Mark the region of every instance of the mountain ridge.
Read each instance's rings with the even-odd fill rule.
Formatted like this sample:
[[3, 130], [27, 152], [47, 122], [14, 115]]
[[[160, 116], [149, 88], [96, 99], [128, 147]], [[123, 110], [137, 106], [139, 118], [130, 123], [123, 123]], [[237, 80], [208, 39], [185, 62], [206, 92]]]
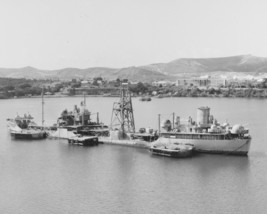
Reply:
[[97, 77], [101, 77], [110, 80], [114, 80], [118, 78], [123, 79], [128, 79], [131, 81], [136, 81], [149, 82], [161, 80], [173, 80], [176, 78], [183, 76], [193, 76], [207, 74], [211, 75], [214, 73], [218, 74], [218, 72], [229, 74], [232, 73], [258, 75], [262, 73], [267, 73], [267, 58], [254, 56], [249, 54], [247, 55], [241, 55], [224, 57], [204, 58], [181, 58], [165, 63], [156, 63], [140, 66], [132, 66], [121, 68], [95, 67], [83, 68], [85, 69], [67, 67], [67, 68], [51, 70], [40, 69], [29, 66], [18, 68], [0, 68], [0, 77], [13, 78], [42, 79], [57, 79], [61, 80], [82, 79], [87, 79]]

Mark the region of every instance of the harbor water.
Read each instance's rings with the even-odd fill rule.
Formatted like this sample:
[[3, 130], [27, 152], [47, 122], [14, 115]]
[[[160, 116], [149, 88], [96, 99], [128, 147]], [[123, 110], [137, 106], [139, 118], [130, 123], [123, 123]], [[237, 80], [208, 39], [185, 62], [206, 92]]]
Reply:
[[[250, 129], [252, 140], [250, 151], [247, 157], [209, 154], [200, 154], [188, 159], [175, 159], [158, 156], [151, 156], [146, 149], [111, 145], [101, 145], [94, 147], [85, 147], [68, 144], [66, 140], [54, 140], [48, 139], [35, 141], [19, 140], [12, 140], [7, 130], [6, 123], [6, 118], [14, 118], [18, 114], [30, 113], [37, 123], [41, 124], [41, 100], [37, 98], [0, 100], [0, 170], [0, 213], [11, 214], [18, 214], [53, 213], [57, 214], [76, 213], [116, 213], [120, 214], [129, 213], [265, 213], [267, 206], [266, 202], [267, 192], [267, 100], [261, 99], [205, 98], [169, 98], [159, 99], [153, 98], [151, 102], [140, 102], [138, 98], [133, 98], [133, 104], [136, 128], [147, 127], [157, 129], [159, 113], [162, 119], [172, 119], [172, 112], [186, 119], [191, 115], [196, 120], [196, 109], [201, 106], [210, 106], [211, 114], [221, 123], [226, 121], [233, 125], [238, 123], [243, 124]], [[66, 97], [64, 98], [45, 98], [45, 124], [52, 125], [64, 109], [72, 110], [74, 105], [80, 105], [82, 97]], [[113, 102], [119, 98], [89, 97], [87, 101], [87, 107], [92, 112], [99, 112], [100, 120], [106, 124], [110, 124]]]

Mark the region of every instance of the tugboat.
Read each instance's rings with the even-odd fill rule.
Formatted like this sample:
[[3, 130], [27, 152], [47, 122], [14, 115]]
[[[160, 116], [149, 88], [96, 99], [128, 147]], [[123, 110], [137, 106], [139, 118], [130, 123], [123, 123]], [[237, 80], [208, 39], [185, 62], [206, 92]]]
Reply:
[[158, 155], [171, 157], [178, 158], [182, 158], [189, 157], [193, 155], [194, 147], [193, 145], [176, 143], [172, 143], [174, 144], [155, 144], [150, 147], [149, 150], [152, 154]]
[[15, 119], [7, 119], [7, 125], [9, 129], [11, 136], [15, 138], [16, 139], [43, 139], [47, 137], [47, 133], [39, 126], [33, 121], [33, 117], [29, 114], [25, 114], [23, 117], [17, 116], [16, 115]]
[[[168, 144], [178, 142], [182, 144], [189, 144], [194, 145], [196, 152], [215, 153], [238, 155], [246, 155], [248, 154], [251, 142], [251, 137], [249, 134], [249, 130], [242, 125], [238, 124], [231, 126], [227, 123], [220, 124], [210, 113], [210, 107], [201, 107], [197, 109], [197, 120], [195, 121], [190, 117], [185, 123], [181, 123], [180, 117], [176, 117], [176, 123], [173, 115], [173, 123], [169, 120], [165, 120], [159, 128], [160, 135], [156, 142]], [[163, 132], [160, 131], [161, 127], [163, 128]], [[159, 125], [160, 123], [160, 114], [159, 116]]]

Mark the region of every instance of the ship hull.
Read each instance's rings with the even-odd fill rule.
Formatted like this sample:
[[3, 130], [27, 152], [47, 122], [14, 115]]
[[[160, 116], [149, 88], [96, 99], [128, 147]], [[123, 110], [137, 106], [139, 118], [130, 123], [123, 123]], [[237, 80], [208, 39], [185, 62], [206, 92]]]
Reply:
[[47, 133], [46, 132], [42, 130], [37, 128], [37, 126], [36, 126], [33, 128], [28, 127], [23, 129], [24, 128], [20, 128], [13, 119], [7, 119], [7, 125], [11, 135], [14, 139], [29, 139], [27, 140], [36, 139], [43, 139], [47, 137]]
[[42, 132], [38, 133], [17, 133], [11, 132], [11, 136], [15, 138], [16, 139], [45, 139], [46, 137], [46, 133]]
[[250, 147], [251, 141], [251, 139], [240, 139], [220, 140], [215, 140], [189, 139], [169, 138], [161, 137], [154, 143], [167, 143], [165, 144], [171, 143], [190, 144], [194, 146], [196, 152], [211, 153], [223, 154], [240, 155], [247, 155]]

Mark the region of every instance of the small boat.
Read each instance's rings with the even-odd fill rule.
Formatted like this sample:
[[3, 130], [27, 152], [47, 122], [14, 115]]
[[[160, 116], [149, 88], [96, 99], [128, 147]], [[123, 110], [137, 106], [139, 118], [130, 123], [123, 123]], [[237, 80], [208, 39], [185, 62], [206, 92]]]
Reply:
[[11, 135], [13, 137], [16, 139], [43, 139], [47, 137], [47, 133], [33, 121], [33, 117], [30, 115], [26, 115], [26, 114], [22, 117], [18, 116], [14, 119], [7, 119], [7, 125]]
[[152, 154], [158, 155], [171, 157], [178, 158], [182, 158], [189, 157], [193, 155], [194, 147], [193, 145], [183, 144], [177, 143], [173, 143], [171, 144], [159, 144], [157, 145], [155, 144], [150, 147], [149, 150]]
[[140, 101], [151, 101], [151, 97], [147, 96], [148, 97], [142, 97], [141, 96]]
[[91, 146], [98, 145], [99, 141], [98, 143], [98, 137], [94, 136], [85, 136], [78, 135], [68, 138], [68, 142], [71, 144], [75, 144], [85, 146]]

